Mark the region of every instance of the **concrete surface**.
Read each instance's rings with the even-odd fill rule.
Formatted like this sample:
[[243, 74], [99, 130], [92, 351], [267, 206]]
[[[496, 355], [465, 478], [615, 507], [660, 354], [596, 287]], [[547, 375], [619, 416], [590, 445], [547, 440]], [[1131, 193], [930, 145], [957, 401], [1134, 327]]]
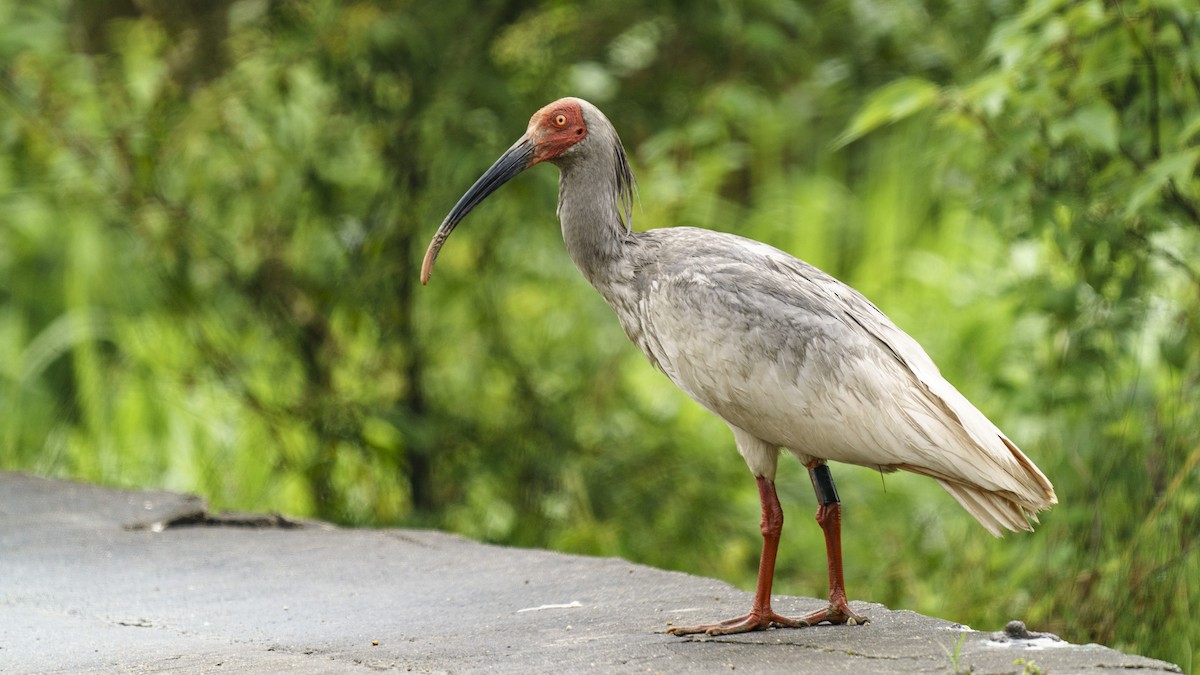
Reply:
[[[775, 630], [722, 638], [679, 638], [662, 632], [672, 623], [723, 619], [748, 609], [751, 596], [724, 583], [622, 561], [483, 545], [439, 532], [400, 530], [350, 530], [261, 516], [211, 516], [199, 498], [161, 492], [128, 492], [0, 472], [0, 672], [255, 672], [330, 673], [388, 670], [420, 672], [784, 672], [867, 673], [953, 672], [958, 644], [957, 669], [979, 673], [1022, 673], [1028, 661], [1051, 673], [1180, 672], [1173, 665], [1096, 646], [1073, 646], [1045, 636], [974, 632], [947, 621], [855, 602], [854, 609], [872, 617], [868, 626]], [[774, 605], [785, 614], [802, 614], [823, 605], [817, 599], [779, 596]]]

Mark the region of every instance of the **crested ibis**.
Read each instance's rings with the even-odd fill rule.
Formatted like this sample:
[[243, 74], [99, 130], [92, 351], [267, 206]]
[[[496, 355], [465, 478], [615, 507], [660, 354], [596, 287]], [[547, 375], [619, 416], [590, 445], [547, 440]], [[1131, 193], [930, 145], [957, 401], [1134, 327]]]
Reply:
[[[464, 216], [500, 186], [530, 166], [549, 161], [561, 170], [558, 214], [567, 251], [582, 274], [610, 305], [629, 339], [685, 393], [728, 424], [739, 451], [756, 480], [761, 501], [763, 543], [755, 595], [749, 613], [721, 622], [670, 629], [673, 634], [729, 634], [770, 628], [866, 622], [848, 606], [842, 570], [840, 502], [827, 462], [832, 460], [889, 472], [903, 469], [933, 478], [992, 534], [1031, 529], [1037, 513], [1058, 502], [1050, 482], [1028, 457], [941, 375], [924, 350], [860, 293], [820, 270], [774, 247], [732, 234], [690, 227], [632, 231], [631, 216], [635, 183], [625, 151], [612, 124], [598, 108], [579, 98], [561, 98], [534, 113], [523, 135], [462, 195], [439, 227], [424, 257], [420, 281], [427, 284], [440, 249]], [[774, 483], [780, 450], [786, 448], [807, 467], [819, 505], [816, 516], [825, 538], [830, 589], [829, 606], [805, 617], [789, 618], [772, 611], [770, 595], [783, 516]]]

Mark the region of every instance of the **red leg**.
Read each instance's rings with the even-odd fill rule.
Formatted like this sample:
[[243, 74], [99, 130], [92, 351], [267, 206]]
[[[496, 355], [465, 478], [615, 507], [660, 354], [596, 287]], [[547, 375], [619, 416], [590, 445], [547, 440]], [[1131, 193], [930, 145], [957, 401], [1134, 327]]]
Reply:
[[784, 617], [771, 610], [770, 597], [778, 545], [783, 523], [783, 513], [772, 481], [759, 476], [757, 480], [762, 508], [761, 530], [764, 538], [755, 596], [750, 613], [717, 623], [683, 627], [673, 627], [667, 631], [677, 635], [704, 633], [711, 635], [721, 635], [768, 629], [773, 626], [786, 627], [798, 627], [809, 625], [800, 620]]
[[828, 606], [803, 618], [804, 625], [815, 625], [822, 622], [856, 625], [866, 623], [869, 618], [853, 612], [849, 607], [844, 587], [841, 542], [841, 507], [827, 465], [818, 462], [808, 468], [820, 503], [815, 517], [823, 531], [826, 543], [830, 594], [830, 602]]

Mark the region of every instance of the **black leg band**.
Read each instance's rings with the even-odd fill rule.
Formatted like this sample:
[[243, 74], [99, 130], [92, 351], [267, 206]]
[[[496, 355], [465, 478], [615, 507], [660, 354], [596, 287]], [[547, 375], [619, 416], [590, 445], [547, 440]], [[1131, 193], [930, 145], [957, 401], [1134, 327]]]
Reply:
[[827, 464], [820, 464], [812, 470], [813, 482], [820, 504], [824, 506], [840, 502], [832, 477], [830, 470]]

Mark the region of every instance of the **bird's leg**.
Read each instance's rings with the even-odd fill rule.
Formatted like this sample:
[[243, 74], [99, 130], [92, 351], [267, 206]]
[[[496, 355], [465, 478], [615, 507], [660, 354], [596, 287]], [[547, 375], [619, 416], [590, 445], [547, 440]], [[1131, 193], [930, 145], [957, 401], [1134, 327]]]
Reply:
[[841, 512], [840, 503], [828, 465], [821, 461], [808, 466], [810, 476], [819, 502], [816, 519], [823, 531], [826, 543], [830, 592], [830, 601], [828, 606], [803, 618], [804, 625], [814, 625], [824, 622], [855, 625], [866, 623], [868, 618], [853, 612], [849, 606], [844, 587], [841, 544]]
[[780, 616], [771, 609], [770, 598], [777, 552], [783, 521], [783, 514], [772, 480], [759, 476], [757, 480], [762, 508], [761, 530], [764, 539], [755, 595], [751, 610], [747, 614], [717, 623], [683, 627], [673, 627], [667, 631], [676, 635], [703, 633], [710, 635], [722, 635], [769, 629], [773, 626], [786, 627], [800, 627], [806, 625], [803, 621]]

